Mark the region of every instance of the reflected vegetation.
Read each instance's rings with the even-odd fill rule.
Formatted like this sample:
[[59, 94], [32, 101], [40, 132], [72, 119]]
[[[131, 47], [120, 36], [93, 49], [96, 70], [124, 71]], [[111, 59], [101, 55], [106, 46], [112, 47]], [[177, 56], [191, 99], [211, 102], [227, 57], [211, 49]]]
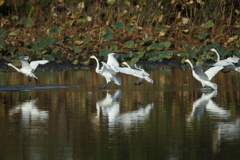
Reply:
[[[80, 71], [36, 72], [36, 76], [43, 75], [39, 83], [29, 83], [25, 77], [13, 72], [0, 73], [0, 83], [1, 87], [16, 86], [33, 86], [25, 90], [0, 90], [0, 136], [5, 138], [0, 138], [0, 157], [4, 159], [46, 159], [136, 159], [210, 159], [233, 159], [240, 158], [239, 148], [240, 144], [240, 83], [239, 74], [232, 72], [226, 74], [220, 73], [212, 80], [219, 85], [217, 92], [203, 93], [195, 89], [202, 87], [191, 75], [191, 70], [179, 69], [164, 69], [162, 70], [152, 70], [148, 71], [156, 83], [152, 84], [146, 83], [140, 86], [132, 86], [136, 79], [123, 75], [119, 75], [124, 82], [120, 87], [110, 84], [108, 90], [99, 90], [97, 86], [106, 80], [100, 78], [94, 71]], [[63, 86], [80, 86], [78, 87], [61, 87]], [[41, 86], [50, 86], [45, 88]]]

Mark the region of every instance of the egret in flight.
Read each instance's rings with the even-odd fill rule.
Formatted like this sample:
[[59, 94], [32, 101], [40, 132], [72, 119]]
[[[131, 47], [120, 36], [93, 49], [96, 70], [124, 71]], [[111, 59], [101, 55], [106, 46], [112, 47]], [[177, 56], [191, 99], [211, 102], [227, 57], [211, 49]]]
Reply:
[[31, 77], [35, 79], [38, 83], [38, 77], [35, 76], [33, 72], [35, 71], [39, 64], [43, 65], [49, 62], [48, 60], [42, 60], [34, 61], [30, 62], [30, 65], [28, 61], [29, 57], [30, 56], [20, 56], [19, 59], [22, 65], [22, 68], [20, 69], [16, 67], [10, 63], [8, 63], [8, 66], [10, 66], [16, 70], [17, 71], [21, 73], [29, 78], [29, 81], [31, 81]]
[[134, 76], [139, 78], [139, 82], [138, 83], [134, 83], [135, 86], [140, 85], [144, 82], [144, 80], [148, 81], [149, 83], [153, 83], [153, 81], [150, 77], [150, 76], [145, 70], [140, 68], [136, 66], [136, 63], [135, 65], [135, 69], [131, 68], [127, 63], [128, 62], [122, 62], [122, 65], [126, 65], [128, 67], [122, 68], [117, 69], [119, 70], [119, 72], [130, 75]]
[[[100, 70], [100, 67], [98, 59], [94, 56], [90, 56], [90, 58], [95, 59], [97, 64], [96, 69], [95, 68], [96, 73], [97, 73], [102, 76], [106, 79], [106, 84], [101, 84], [99, 88], [102, 89], [106, 88], [109, 83], [112, 82], [113, 82], [118, 85], [121, 85], [122, 81], [121, 82], [121, 78], [117, 77], [116, 74], [117, 71], [116, 71], [114, 67], [115, 66], [118, 65], [113, 63], [111, 59], [114, 55], [115, 54], [109, 54], [108, 57], [108, 61], [107, 63], [103, 62], [102, 61], [102, 66]], [[114, 66], [111, 66], [111, 62], [113, 64]]]
[[211, 50], [211, 51], [216, 53], [217, 57], [217, 62], [212, 66], [222, 66], [228, 70], [223, 73], [226, 73], [231, 71], [235, 71], [240, 72], [240, 67], [236, 67], [234, 64], [234, 63], [238, 63], [239, 59], [240, 58], [235, 56], [231, 57], [226, 58], [228, 59], [220, 60], [220, 58], [219, 54], [216, 49], [213, 48], [209, 50]]
[[216, 66], [212, 67], [206, 71], [204, 72], [202, 67], [199, 63], [198, 61], [195, 65], [194, 67], [188, 58], [187, 60], [186, 58], [185, 62], [189, 63], [190, 67], [191, 65], [192, 73], [193, 77], [201, 83], [204, 88], [206, 87], [209, 88], [209, 87], [213, 89], [214, 90], [218, 89], [217, 88], [217, 84], [214, 83], [210, 81], [222, 68], [223, 70], [223, 66]]

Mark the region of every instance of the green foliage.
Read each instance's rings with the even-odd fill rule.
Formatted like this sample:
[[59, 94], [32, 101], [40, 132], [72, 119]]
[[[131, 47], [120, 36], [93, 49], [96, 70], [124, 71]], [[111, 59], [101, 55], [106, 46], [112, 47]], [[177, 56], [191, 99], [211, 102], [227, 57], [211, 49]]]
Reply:
[[57, 34], [59, 30], [59, 27], [55, 25], [56, 26], [54, 26], [49, 29], [48, 30], [48, 35], [51, 35], [52, 36]]
[[124, 47], [129, 48], [135, 47], [133, 46], [135, 45], [133, 40], [132, 40], [125, 42], [125, 43]]
[[47, 45], [54, 45], [56, 41], [56, 39], [52, 37], [48, 37], [44, 39], [44, 43]]
[[29, 17], [30, 18], [24, 17], [22, 19], [21, 17], [19, 24], [24, 26], [27, 27], [31, 27], [35, 24], [34, 23], [33, 19]]
[[51, 55], [47, 55], [49, 54], [45, 55], [42, 57], [46, 60], [53, 61], [56, 59]]
[[240, 35], [240, 29], [236, 30], [235, 29], [235, 34]]
[[210, 28], [214, 26], [214, 23], [210, 20], [206, 22], [203, 26], [205, 28]]
[[5, 32], [6, 31], [2, 29], [1, 31], [0, 29], [0, 38], [4, 36]]
[[125, 28], [125, 24], [121, 22], [117, 21], [118, 22], [115, 22], [112, 26], [117, 29], [124, 29]]
[[195, 51], [191, 49], [187, 49], [186, 51], [190, 57], [196, 56], [196, 52]]
[[162, 49], [166, 48], [169, 48], [171, 46], [171, 42], [170, 41], [167, 41], [160, 43], [160, 46], [159, 44], [160, 48], [164, 48]]
[[110, 53], [110, 49], [108, 48], [104, 48], [106, 49], [102, 49], [99, 54], [101, 56], [106, 56]]
[[201, 40], [206, 38], [209, 34], [207, 33], [201, 33], [203, 34], [199, 34], [198, 36], [199, 40], [200, 38]]
[[0, 48], [1, 48], [5, 47], [6, 43], [6, 41], [4, 40], [0, 40]]
[[145, 44], [149, 43], [152, 38], [152, 36], [149, 36], [141, 42], [140, 43], [141, 45], [145, 45]]
[[9, 33], [9, 36], [16, 36], [20, 34], [20, 29], [17, 29]]
[[110, 51], [113, 52], [118, 50], [118, 44], [116, 43], [111, 43], [110, 46]]
[[114, 38], [114, 37], [111, 30], [110, 29], [106, 29], [106, 34], [102, 35], [102, 37], [103, 39], [108, 41]]
[[236, 45], [238, 47], [240, 47], [240, 40], [237, 40]]
[[182, 41], [184, 42], [181, 42], [181, 45], [184, 47], [189, 47], [189, 45], [186, 41]]
[[126, 27], [128, 31], [134, 31], [136, 27], [135, 25], [127, 25]]
[[74, 53], [81, 53], [82, 49], [78, 46], [73, 46], [73, 49]]

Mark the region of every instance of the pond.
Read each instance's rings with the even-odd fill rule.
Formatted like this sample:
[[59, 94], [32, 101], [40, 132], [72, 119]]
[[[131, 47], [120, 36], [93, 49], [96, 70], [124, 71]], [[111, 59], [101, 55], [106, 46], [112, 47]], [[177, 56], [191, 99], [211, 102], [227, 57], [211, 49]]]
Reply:
[[212, 81], [218, 84], [218, 91], [207, 93], [200, 92], [196, 89], [201, 87], [200, 83], [192, 77], [191, 70], [180, 68], [166, 68], [155, 70], [148, 70], [154, 81], [154, 85], [146, 82], [139, 86], [132, 86], [136, 79], [127, 75], [119, 75], [124, 83], [120, 86], [111, 83], [106, 90], [99, 90], [98, 86], [106, 81], [92, 70], [70, 71], [40, 71], [35, 73], [39, 78], [39, 82], [28, 82], [27, 78], [16, 72], [0, 72], [0, 78], [0, 159], [37, 160], [59, 160], [96, 159], [100, 160], [113, 159], [150, 160], [159, 159], [169, 160], [186, 159], [240, 159], [240, 75], [236, 72], [231, 72], [227, 74], [219, 73]]

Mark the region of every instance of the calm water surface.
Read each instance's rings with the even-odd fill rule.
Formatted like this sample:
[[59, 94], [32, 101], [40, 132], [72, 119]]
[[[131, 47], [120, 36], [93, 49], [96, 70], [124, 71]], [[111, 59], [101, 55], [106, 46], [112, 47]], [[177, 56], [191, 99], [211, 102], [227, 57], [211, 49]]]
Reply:
[[98, 86], [105, 81], [93, 71], [72, 71], [36, 72], [40, 83], [28, 82], [27, 78], [15, 72], [0, 73], [0, 160], [66, 160], [91, 159], [98, 160], [115, 159], [148, 160], [161, 159], [165, 160], [200, 159], [240, 159], [240, 75], [234, 71], [228, 74], [220, 73], [212, 80], [218, 84], [218, 92], [202, 93], [196, 90], [200, 85], [192, 76], [190, 70], [176, 69], [150, 70], [149, 72], [155, 83], [151, 84], [147, 83], [136, 87], [132, 85], [137, 79], [120, 74], [124, 84], [120, 87], [113, 84], [109, 85], [107, 90], [99, 90]]

